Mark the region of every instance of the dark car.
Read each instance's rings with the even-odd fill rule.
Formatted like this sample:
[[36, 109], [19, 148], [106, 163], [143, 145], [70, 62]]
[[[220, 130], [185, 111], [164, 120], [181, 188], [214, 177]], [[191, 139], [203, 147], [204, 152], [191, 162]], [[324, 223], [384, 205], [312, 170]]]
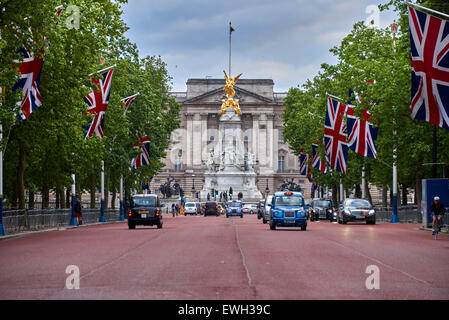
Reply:
[[338, 224], [345, 224], [348, 222], [365, 222], [368, 224], [376, 224], [376, 216], [375, 211], [369, 201], [364, 199], [345, 199], [345, 200], [339, 209], [338, 216]]
[[204, 204], [203, 211], [204, 216], [211, 215], [219, 216], [218, 203], [214, 201], [209, 201]]
[[136, 195], [132, 196], [128, 213], [128, 225], [129, 229], [135, 229], [136, 225], [152, 226], [156, 225], [158, 229], [162, 228], [163, 224], [162, 218], [161, 209], [165, 205], [161, 205], [158, 195], [147, 194], [149, 195]]
[[265, 200], [260, 200], [258, 204], [257, 217], [259, 220], [262, 219], [263, 215], [263, 208], [265, 205]]
[[337, 219], [337, 212], [333, 210], [332, 202], [331, 200], [321, 199], [314, 199], [311, 204], [309, 211], [310, 221], [325, 220], [336, 221]]

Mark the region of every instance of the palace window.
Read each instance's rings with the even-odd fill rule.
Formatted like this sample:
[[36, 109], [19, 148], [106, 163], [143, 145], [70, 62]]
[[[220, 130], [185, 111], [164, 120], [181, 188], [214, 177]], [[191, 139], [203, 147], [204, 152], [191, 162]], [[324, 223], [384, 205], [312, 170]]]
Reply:
[[283, 129], [279, 129], [278, 132], [278, 141], [283, 143], [284, 142], [284, 138], [283, 131], [284, 131]]
[[285, 157], [283, 156], [278, 156], [278, 171], [285, 171]]

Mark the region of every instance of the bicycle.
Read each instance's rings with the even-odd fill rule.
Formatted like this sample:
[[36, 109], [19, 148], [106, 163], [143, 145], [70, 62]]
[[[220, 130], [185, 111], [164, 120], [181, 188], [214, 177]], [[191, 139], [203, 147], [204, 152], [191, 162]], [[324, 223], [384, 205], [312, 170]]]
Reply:
[[437, 240], [439, 232], [441, 232], [441, 221], [444, 215], [444, 213], [439, 216], [439, 220], [438, 218], [435, 218], [435, 223], [432, 224], [433, 230], [432, 234], [434, 235], [434, 239]]

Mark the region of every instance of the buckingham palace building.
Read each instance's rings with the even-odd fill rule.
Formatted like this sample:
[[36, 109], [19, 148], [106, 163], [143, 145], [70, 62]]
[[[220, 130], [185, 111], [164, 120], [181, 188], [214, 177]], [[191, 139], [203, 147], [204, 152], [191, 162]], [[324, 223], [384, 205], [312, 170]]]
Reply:
[[[285, 182], [293, 181], [300, 185], [306, 197], [310, 196], [310, 184], [306, 177], [299, 175], [298, 158], [284, 141], [282, 114], [284, 109], [283, 100], [287, 93], [274, 92], [274, 82], [270, 79], [240, 79], [235, 86], [235, 99], [239, 99], [241, 126], [241, 131], [238, 143], [243, 146], [245, 152], [252, 155], [254, 160], [255, 183], [261, 195], [265, 196], [267, 187], [270, 193], [279, 190], [281, 185]], [[174, 183], [177, 182], [184, 191], [185, 196], [189, 199], [193, 199], [205, 186], [205, 174], [208, 169], [207, 160], [219, 142], [219, 132], [222, 100], [226, 98], [223, 89], [225, 85], [225, 79], [188, 79], [186, 92], [173, 92], [172, 96], [182, 105], [181, 114], [181, 127], [173, 132], [171, 144], [164, 161], [165, 167], [162, 172], [153, 178], [151, 185], [151, 192], [159, 193], [159, 187], [169, 179]]]

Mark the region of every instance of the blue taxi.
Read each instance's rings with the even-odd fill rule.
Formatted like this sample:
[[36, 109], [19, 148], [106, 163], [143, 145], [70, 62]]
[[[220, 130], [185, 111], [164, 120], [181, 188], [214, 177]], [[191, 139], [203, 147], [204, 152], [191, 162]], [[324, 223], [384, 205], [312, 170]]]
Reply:
[[292, 192], [288, 191], [286, 192], [277, 192], [273, 194], [272, 202], [267, 205], [271, 208], [270, 227], [271, 230], [276, 230], [276, 227], [301, 227], [301, 230], [307, 230], [307, 214], [305, 208], [305, 202], [302, 193], [298, 192]]

